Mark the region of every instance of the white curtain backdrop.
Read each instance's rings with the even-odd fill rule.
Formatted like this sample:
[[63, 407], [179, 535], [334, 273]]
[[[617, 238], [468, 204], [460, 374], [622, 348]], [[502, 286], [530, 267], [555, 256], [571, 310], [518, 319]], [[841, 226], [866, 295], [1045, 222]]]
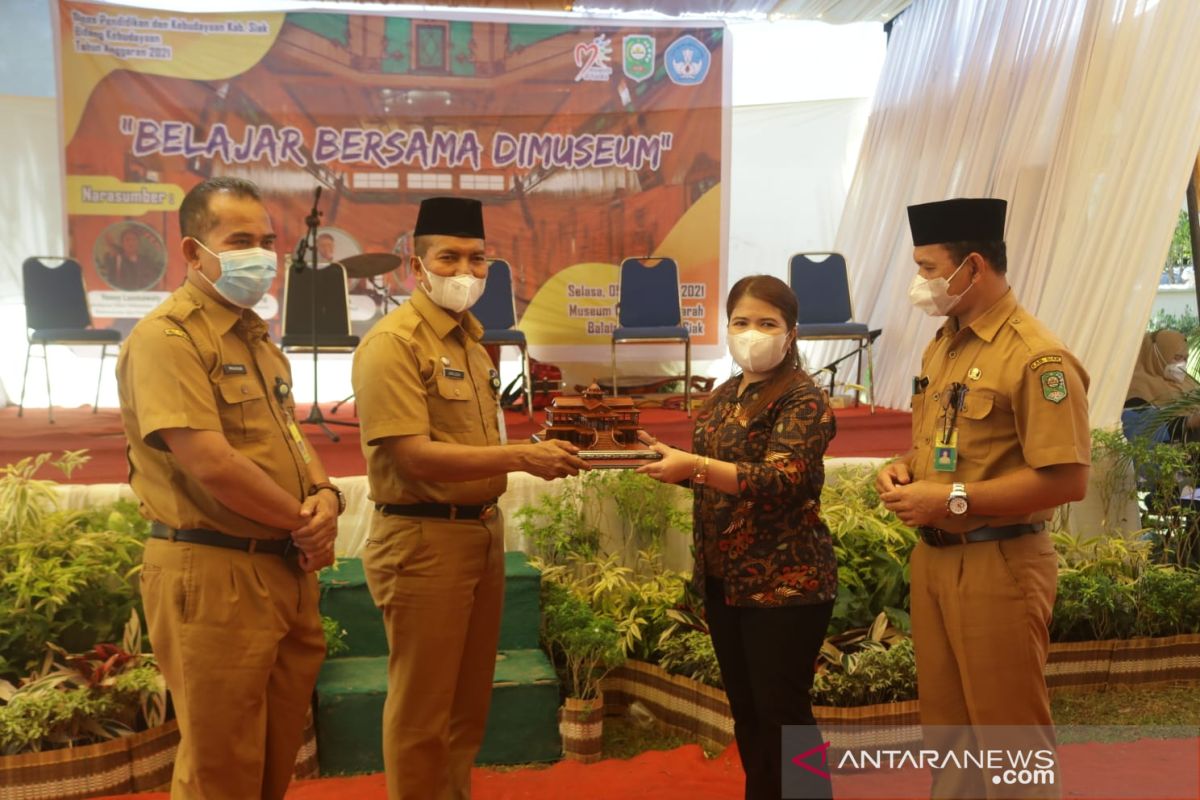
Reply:
[[20, 265], [25, 256], [63, 252], [62, 231], [62, 200], [59, 181], [61, 174], [56, 102], [53, 98], [0, 95], [0, 113], [6, 121], [0, 128], [0, 161], [3, 165], [4, 188], [0, 192], [0, 282], [0, 304], [22, 302]]
[[[1009, 279], [1023, 305], [1050, 326], [1082, 360], [1093, 378], [1090, 394], [1093, 425], [1117, 421], [1183, 193], [1200, 144], [1200, 95], [1194, 84], [1200, 73], [1200, 3], [1148, 0], [917, 0], [896, 22], [858, 165], [836, 242], [849, 261], [856, 316], [885, 331], [876, 348], [876, 396], [884, 405], [907, 409], [922, 350], [938, 324], [910, 308], [905, 292], [914, 271], [905, 205], [957, 196], [995, 196], [1009, 199]], [[817, 364], [840, 350], [825, 346], [810, 359]]]

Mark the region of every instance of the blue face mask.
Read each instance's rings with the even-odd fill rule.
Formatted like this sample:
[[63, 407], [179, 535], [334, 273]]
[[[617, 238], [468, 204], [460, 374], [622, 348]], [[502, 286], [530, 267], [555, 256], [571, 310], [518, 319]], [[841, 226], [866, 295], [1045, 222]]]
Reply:
[[269, 289], [277, 273], [278, 257], [276, 253], [262, 248], [252, 248], [215, 253], [197, 240], [197, 244], [220, 261], [221, 275], [212, 285], [220, 295], [234, 305], [244, 308], [253, 308]]

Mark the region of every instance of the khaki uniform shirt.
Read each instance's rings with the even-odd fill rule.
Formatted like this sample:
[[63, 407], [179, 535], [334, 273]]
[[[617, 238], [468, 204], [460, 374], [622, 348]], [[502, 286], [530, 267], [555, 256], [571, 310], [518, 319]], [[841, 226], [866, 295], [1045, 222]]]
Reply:
[[[1059, 464], [1090, 464], [1090, 430], [1086, 393], [1090, 378], [1074, 355], [1039, 321], [1019, 306], [1011, 289], [991, 308], [961, 331], [951, 316], [924, 352], [912, 402], [914, 449], [911, 464], [914, 479], [948, 484], [980, 481], [1000, 477], [1025, 467], [1038, 468]], [[968, 387], [961, 410], [957, 413], [957, 465], [953, 472], [936, 470], [937, 443], [946, 425], [949, 388], [955, 381]], [[946, 518], [937, 525], [956, 533], [983, 527], [1049, 520], [1054, 509], [1046, 509], [1033, 514], [989, 517], [969, 513], [961, 518]]]
[[484, 329], [470, 313], [464, 315], [461, 324], [419, 289], [409, 300], [376, 323], [354, 353], [352, 379], [373, 502], [384, 504], [430, 503], [478, 504], [494, 500], [507, 488], [506, 475], [461, 482], [439, 482], [401, 477], [387, 449], [377, 445], [385, 438], [426, 434], [432, 441], [474, 446], [499, 445], [498, 402], [493, 380], [497, 372], [479, 340]]
[[[232, 535], [259, 538], [288, 538], [291, 532], [253, 521], [223, 506], [181, 467], [158, 434], [164, 429], [183, 428], [221, 432], [233, 448], [251, 460], [288, 493], [302, 502], [311, 484], [307, 464], [312, 455], [295, 425], [289, 362], [268, 338], [266, 325], [255, 313], [224, 307], [188, 281], [135, 326], [120, 351], [117, 369], [122, 420], [128, 443], [130, 482], [145, 516], [172, 528], [209, 528]], [[281, 400], [280, 383], [290, 388]]]

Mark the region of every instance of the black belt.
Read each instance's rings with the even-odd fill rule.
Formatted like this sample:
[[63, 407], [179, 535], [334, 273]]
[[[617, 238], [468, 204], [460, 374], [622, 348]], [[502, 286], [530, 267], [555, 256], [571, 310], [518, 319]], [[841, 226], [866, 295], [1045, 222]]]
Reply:
[[918, 530], [921, 539], [930, 546], [938, 547], [1009, 539], [1041, 531], [1046, 527], [1043, 522], [993, 527], [983, 527], [963, 533], [956, 533], [922, 525]]
[[486, 520], [491, 518], [495, 514], [497, 507], [496, 501], [492, 501], [479, 505], [460, 505], [437, 503], [395, 504], [376, 504], [374, 508], [385, 515], [406, 516], [455, 520], [460, 519], [471, 519]]
[[233, 549], [254, 554], [259, 553], [286, 556], [297, 549], [291, 539], [259, 539], [233, 536], [209, 529], [184, 529], [174, 530], [158, 522], [152, 522], [150, 537], [165, 540]]

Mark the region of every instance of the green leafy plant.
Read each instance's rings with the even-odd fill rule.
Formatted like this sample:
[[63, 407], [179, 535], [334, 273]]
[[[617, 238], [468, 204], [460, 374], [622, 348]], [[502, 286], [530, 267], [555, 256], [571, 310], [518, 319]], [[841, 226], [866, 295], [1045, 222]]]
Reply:
[[901, 637], [891, 647], [867, 647], [857, 652], [844, 654], [837, 669], [825, 666], [817, 671], [813, 684], [812, 695], [814, 704], [845, 707], [912, 700], [916, 697], [916, 667], [911, 638]]
[[86, 459], [80, 453], [65, 453], [56, 463], [46, 454], [0, 469], [0, 496], [11, 504], [2, 508], [5, 528], [0, 533], [0, 678], [15, 680], [40, 664], [48, 642], [81, 653], [99, 643], [118, 639], [131, 614], [140, 609], [140, 597], [135, 582], [148, 525], [131, 503], [122, 501], [87, 511], [62, 511], [57, 506], [53, 482], [35, 478], [37, 471], [48, 462], [68, 473]]
[[69, 478], [73, 471], [91, 459], [82, 451], [64, 451], [59, 458], [53, 460], [52, 453], [43, 453], [0, 468], [0, 544], [8, 544], [22, 537], [42, 532], [59, 521], [54, 481], [36, 478], [37, 473], [48, 463]]
[[1060, 571], [1050, 633], [1053, 641], [1077, 641], [1132, 638], [1139, 636], [1158, 636], [1200, 632], [1200, 571], [1152, 565], [1142, 570], [1136, 579], [1103, 571], [1069, 570]]
[[641, 569], [621, 565], [619, 556], [615, 553], [589, 560], [577, 555], [572, 556], [567, 563], [551, 566], [532, 559], [531, 564], [542, 571], [543, 582], [562, 586], [588, 605], [596, 613], [612, 621], [619, 636], [623, 651], [630, 657], [652, 661], [657, 660], [656, 644], [675, 618], [672, 613], [682, 600], [688, 580], [685, 574], [664, 569], [660, 553], [652, 551], [642, 551], [637, 554], [637, 563]]
[[542, 641], [559, 671], [563, 686], [569, 696], [581, 699], [591, 699], [597, 696], [600, 680], [612, 669], [625, 662], [625, 657], [620, 636], [612, 619], [596, 613], [586, 602], [565, 586], [552, 582], [544, 582], [542, 598]]
[[[1200, 564], [1200, 513], [1192, 503], [1182, 500], [1180, 496], [1200, 485], [1200, 442], [1158, 443], [1142, 435], [1128, 441], [1121, 432], [1094, 430], [1093, 435], [1093, 458], [1107, 467], [1100, 484], [1101, 500], [1106, 510], [1110, 510], [1113, 499], [1138, 499], [1141, 514], [1143, 533], [1154, 543], [1155, 561], [1186, 566]], [[1152, 430], [1172, 419], [1200, 411], [1200, 390], [1183, 396], [1148, 415], [1147, 427]]]
[[[691, 531], [691, 506], [681, 507], [682, 489], [655, 481], [631, 470], [596, 470], [564, 480], [557, 492], [543, 494], [535, 504], [522, 507], [516, 515], [519, 528], [530, 544], [532, 553], [548, 565], [561, 564], [575, 557], [592, 558], [602, 551], [602, 523], [615, 523], [613, 533], [619, 547], [615, 548], [628, 562], [638, 569], [637, 553], [641, 551], [661, 552], [666, 534], [671, 529]], [[616, 519], [606, 516], [606, 507], [611, 501]]]
[[40, 667], [18, 685], [0, 679], [0, 755], [97, 743], [160, 725], [165, 721], [167, 696], [165, 683], [151, 654], [142, 652], [141, 631], [137, 615], [131, 615], [124, 631], [122, 645], [98, 644], [85, 653], [72, 654], [50, 643]]
[[867, 627], [886, 608], [907, 609], [909, 593], [909, 556], [916, 542], [916, 533], [885, 508], [874, 487], [876, 468], [870, 465], [844, 467], [831, 472], [822, 493], [822, 516], [831, 531], [838, 564], [839, 587], [830, 628], [832, 632]]
[[1089, 574], [1104, 574], [1115, 580], [1133, 581], [1152, 565], [1149, 556], [1151, 543], [1144, 539], [1127, 539], [1121, 536], [1074, 534], [1064, 529], [1050, 535], [1057, 552], [1060, 570], [1073, 571]]
[[596, 526], [598, 494], [590, 490], [594, 484], [586, 480], [596, 473], [589, 473], [581, 478], [563, 480], [557, 493], [548, 492], [541, 495], [536, 505], [527, 505], [518, 510], [515, 516], [519, 529], [530, 545], [531, 553], [543, 563], [551, 565], [563, 563], [574, 555], [590, 558], [600, 551], [601, 530]]
[[662, 638], [659, 647], [659, 665], [670, 673], [680, 675], [717, 688], [723, 688], [720, 670], [711, 637], [706, 631], [695, 629], [686, 629]]
[[[672, 529], [689, 532], [692, 528], [692, 505], [689, 493], [686, 503], [681, 503], [681, 497], [687, 492], [679, 487], [657, 481], [631, 470], [608, 470], [589, 473], [584, 482], [594, 483], [597, 490], [614, 501], [623, 528], [621, 537], [626, 554], [641, 552], [662, 552], [666, 533]], [[635, 564], [645, 563], [635, 559]]]
[[322, 614], [321, 621], [326, 644], [326, 658], [335, 657], [350, 650], [349, 645], [346, 641], [347, 631], [336, 619]]

